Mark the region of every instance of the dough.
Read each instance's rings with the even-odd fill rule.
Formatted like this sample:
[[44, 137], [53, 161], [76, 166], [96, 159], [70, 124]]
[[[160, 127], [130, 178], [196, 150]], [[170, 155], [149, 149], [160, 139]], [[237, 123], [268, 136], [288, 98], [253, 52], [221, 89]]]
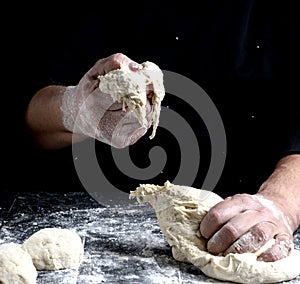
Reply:
[[83, 259], [84, 251], [84, 247], [80, 237], [77, 233], [71, 230], [58, 228], [45, 228], [36, 232], [23, 242], [22, 247], [25, 251], [29, 253], [35, 266], [37, 270], [54, 270], [71, 268], [78, 269]]
[[152, 118], [153, 122], [153, 130], [150, 139], [154, 138], [158, 126], [161, 107], [161, 102], [165, 95], [165, 91], [163, 83], [163, 73], [157, 65], [151, 62], [147, 61], [141, 64], [142, 68], [136, 71], [131, 71], [128, 66], [123, 66], [119, 69], [111, 71], [104, 75], [98, 77], [100, 81], [99, 86], [100, 90], [104, 93], [110, 94], [115, 102], [123, 103], [123, 111], [127, 105], [129, 109], [134, 110], [141, 125], [147, 127], [148, 123], [146, 119], [146, 104], [147, 96], [146, 94], [147, 86], [152, 85], [153, 89], [152, 103], [153, 105], [153, 114]]
[[37, 277], [37, 271], [33, 264], [31, 257], [27, 252], [22, 249], [20, 244], [12, 243], [5, 243], [0, 245], [0, 284], [35, 284]]
[[176, 260], [190, 263], [200, 268], [203, 273], [212, 278], [239, 283], [273, 283], [292, 279], [300, 275], [300, 251], [294, 249], [288, 257], [274, 262], [269, 262], [257, 261], [257, 257], [255, 253], [233, 254], [229, 254], [226, 256], [214, 256], [206, 251], [206, 240], [199, 234], [199, 226], [202, 219], [212, 206], [223, 200], [220, 196], [212, 192], [198, 189], [191, 187], [171, 184], [168, 180], [163, 186], [158, 186], [150, 184], [141, 184], [135, 191], [131, 191], [129, 197], [131, 199], [136, 198], [139, 203], [149, 202], [155, 210], [158, 220], [161, 229], [172, 249], [173, 256]]

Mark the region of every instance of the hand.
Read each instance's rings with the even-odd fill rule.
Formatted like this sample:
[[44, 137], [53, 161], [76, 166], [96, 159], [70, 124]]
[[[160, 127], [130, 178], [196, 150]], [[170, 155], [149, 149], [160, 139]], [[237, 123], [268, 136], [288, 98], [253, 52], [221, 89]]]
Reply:
[[62, 100], [63, 123], [66, 129], [74, 133], [91, 137], [117, 148], [123, 148], [134, 143], [143, 136], [151, 125], [152, 121], [152, 109], [149, 100], [147, 100], [146, 107], [146, 118], [149, 123], [148, 128], [141, 126], [134, 112], [126, 108], [125, 112], [121, 103], [114, 102], [112, 98], [109, 94], [102, 93], [99, 88], [99, 81], [98, 76], [103, 75], [112, 70], [120, 68], [125, 65], [129, 67], [133, 72], [139, 69], [139, 64], [133, 61], [123, 54], [119, 53], [97, 61], [93, 67], [86, 73], [80, 81], [77, 86], [73, 86], [67, 87], [63, 95]]
[[208, 239], [207, 246], [208, 252], [216, 255], [220, 254], [225, 255], [232, 253], [256, 252], [265, 244], [270, 240], [274, 239], [274, 244], [258, 256], [258, 260], [268, 261], [275, 261], [287, 256], [293, 247], [293, 235], [292, 230], [289, 224], [288, 219], [278, 205], [259, 194], [254, 195], [242, 194], [238, 194], [227, 198], [223, 201], [215, 205], [205, 216], [200, 225], [200, 231], [202, 236]]

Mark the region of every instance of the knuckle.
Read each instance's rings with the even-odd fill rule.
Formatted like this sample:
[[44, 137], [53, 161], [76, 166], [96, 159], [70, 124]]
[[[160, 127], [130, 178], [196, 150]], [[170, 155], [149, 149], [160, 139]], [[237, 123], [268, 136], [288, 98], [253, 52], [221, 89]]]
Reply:
[[249, 204], [253, 203], [253, 197], [251, 195], [244, 193], [240, 193], [242, 194], [238, 194], [237, 193], [236, 198], [238, 198], [242, 203]]
[[259, 210], [260, 213], [265, 215], [268, 216], [273, 219], [274, 218], [274, 214], [271, 214], [270, 209], [262, 205], [260, 205]]
[[206, 219], [209, 220], [210, 223], [215, 224], [220, 224], [222, 219], [222, 212], [221, 212], [218, 210], [214, 208], [212, 208], [207, 214], [208, 219], [207, 217]]
[[271, 236], [267, 227], [262, 224], [260, 224], [256, 226], [251, 230], [253, 237], [254, 235], [258, 243], [259, 242], [263, 242], [268, 240], [271, 239], [272, 236]]
[[237, 240], [240, 236], [240, 233], [235, 226], [229, 223], [225, 225], [224, 225], [222, 229], [224, 233], [228, 239], [233, 241]]
[[122, 53], [116, 53], [114, 54], [113, 54], [112, 58], [113, 62], [118, 63], [122, 62], [125, 58], [125, 55]]

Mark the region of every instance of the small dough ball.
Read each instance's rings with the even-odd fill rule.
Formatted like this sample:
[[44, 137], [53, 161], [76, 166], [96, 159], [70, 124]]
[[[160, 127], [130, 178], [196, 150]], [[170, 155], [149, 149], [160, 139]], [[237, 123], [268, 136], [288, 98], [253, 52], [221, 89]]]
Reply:
[[5, 243], [0, 245], [0, 284], [35, 284], [38, 274], [36, 269], [32, 261], [31, 256], [27, 252], [22, 249], [20, 244], [12, 243]]
[[80, 237], [77, 233], [73, 231], [68, 229], [56, 228], [44, 228], [31, 235], [28, 239], [24, 241], [22, 248], [30, 254], [32, 258], [34, 264], [37, 270], [54, 270], [71, 268], [78, 269], [83, 259], [84, 251], [84, 247]]

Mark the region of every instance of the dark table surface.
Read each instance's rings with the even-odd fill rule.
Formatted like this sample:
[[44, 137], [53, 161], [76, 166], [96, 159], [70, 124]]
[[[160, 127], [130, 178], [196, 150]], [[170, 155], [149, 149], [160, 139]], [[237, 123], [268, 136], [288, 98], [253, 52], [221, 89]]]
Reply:
[[[84, 260], [78, 270], [70, 269], [55, 271], [39, 271], [37, 284], [45, 284], [58, 283], [62, 284], [111, 283], [150, 283], [186, 284], [199, 283], [226, 283], [206, 277], [199, 269], [192, 265], [179, 262], [173, 259], [170, 247], [167, 243], [159, 227], [153, 208], [149, 204], [141, 205], [134, 203], [126, 207], [118, 205], [112, 206], [103, 206], [97, 202], [86, 192], [57, 193], [53, 192], [27, 192], [25, 193], [2, 193], [0, 203], [0, 243], [10, 242], [21, 243], [33, 233], [43, 228], [50, 227], [58, 227], [76, 230], [83, 240], [85, 249]], [[300, 250], [300, 229], [295, 234], [295, 247]], [[300, 276], [292, 280], [284, 283], [300, 283]]]

